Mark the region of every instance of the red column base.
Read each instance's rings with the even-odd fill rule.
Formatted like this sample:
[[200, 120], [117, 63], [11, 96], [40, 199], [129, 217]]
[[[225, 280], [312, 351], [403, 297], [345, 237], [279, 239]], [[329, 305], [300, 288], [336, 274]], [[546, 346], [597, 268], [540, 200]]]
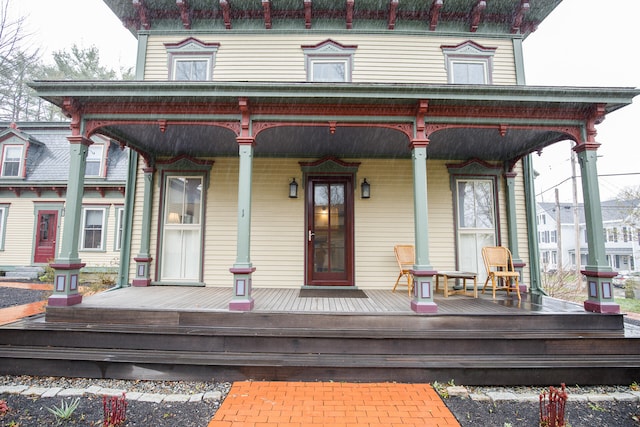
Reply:
[[71, 306], [79, 304], [82, 302], [82, 294], [72, 294], [70, 295], [52, 295], [48, 300], [48, 306]]
[[411, 303], [411, 309], [415, 312], [420, 314], [427, 313], [436, 313], [438, 309], [437, 304], [432, 302], [420, 302], [413, 300]]
[[234, 311], [249, 311], [253, 310], [254, 306], [254, 301], [251, 297], [251, 299], [245, 300], [231, 301], [229, 304], [229, 310]]
[[613, 303], [603, 303], [596, 301], [585, 300], [584, 303], [584, 307], [586, 311], [598, 313], [609, 314], [620, 314], [620, 305]]
[[149, 279], [134, 279], [132, 282], [132, 286], [137, 287], [145, 287], [150, 286], [151, 280]]

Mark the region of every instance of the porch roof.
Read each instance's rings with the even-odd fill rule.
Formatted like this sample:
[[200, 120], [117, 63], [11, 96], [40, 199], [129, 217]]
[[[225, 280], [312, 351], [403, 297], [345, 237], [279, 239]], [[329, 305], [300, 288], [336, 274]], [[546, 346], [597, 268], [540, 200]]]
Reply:
[[605, 115], [631, 103], [640, 90], [632, 88], [557, 87], [480, 85], [287, 83], [267, 82], [37, 81], [31, 84], [41, 97], [61, 107], [71, 116], [75, 111], [91, 124], [84, 131], [102, 133], [142, 152], [157, 156], [172, 156], [184, 154], [195, 156], [237, 156], [237, 141], [244, 113], [256, 142], [255, 156], [316, 157], [330, 155], [346, 157], [409, 157], [408, 139], [421, 137], [420, 123], [424, 118], [430, 158], [466, 160], [472, 158], [491, 160], [513, 160], [561, 140], [579, 140], [588, 121], [599, 122]]

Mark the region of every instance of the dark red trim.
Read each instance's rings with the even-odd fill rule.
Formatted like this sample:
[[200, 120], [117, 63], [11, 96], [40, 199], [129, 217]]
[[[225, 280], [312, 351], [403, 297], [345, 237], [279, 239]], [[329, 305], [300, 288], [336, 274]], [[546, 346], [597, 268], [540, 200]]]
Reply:
[[586, 300], [588, 301], [584, 301], [584, 307], [585, 311], [606, 314], [616, 314], [620, 313], [620, 305], [613, 303], [599, 303], [601, 302]]
[[66, 295], [53, 295], [49, 298], [47, 302], [49, 306], [71, 306], [79, 304], [82, 302], [82, 295], [77, 293], [76, 294]]
[[430, 31], [435, 31], [439, 20], [440, 14], [440, 10], [443, 5], [443, 0], [433, 0], [429, 13], [429, 27]]
[[392, 31], [395, 27], [395, 25], [397, 17], [397, 9], [399, 0], [390, 0], [389, 7], [388, 29]]
[[85, 267], [86, 263], [76, 263], [72, 264], [58, 263], [53, 263], [49, 266], [57, 270], [78, 270], [84, 267]]
[[252, 274], [256, 269], [255, 267], [245, 268], [237, 268], [233, 267], [228, 270], [233, 274]]
[[615, 277], [619, 273], [615, 272], [596, 271], [586, 270], [581, 270], [582, 274], [588, 277], [605, 278], [611, 278]]

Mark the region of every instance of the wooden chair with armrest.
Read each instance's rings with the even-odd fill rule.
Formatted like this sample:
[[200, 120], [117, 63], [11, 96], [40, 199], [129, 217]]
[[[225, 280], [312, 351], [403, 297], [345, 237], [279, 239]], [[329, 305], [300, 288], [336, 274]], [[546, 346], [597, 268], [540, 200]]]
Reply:
[[482, 290], [483, 295], [490, 279], [494, 300], [496, 294], [496, 290], [506, 290], [508, 295], [513, 290], [517, 292], [518, 300], [522, 300], [519, 289], [519, 272], [515, 271], [513, 265], [512, 254], [508, 248], [501, 246], [495, 246], [491, 247], [482, 247], [482, 255], [487, 272], [487, 278]]

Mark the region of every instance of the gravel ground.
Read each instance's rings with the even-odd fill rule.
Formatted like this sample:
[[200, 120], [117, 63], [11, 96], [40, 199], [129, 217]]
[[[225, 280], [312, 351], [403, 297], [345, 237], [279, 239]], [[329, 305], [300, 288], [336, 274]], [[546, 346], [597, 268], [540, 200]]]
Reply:
[[0, 282], [0, 309], [18, 305], [26, 304], [41, 301], [45, 298], [46, 295], [51, 293], [47, 291], [2, 287]]

